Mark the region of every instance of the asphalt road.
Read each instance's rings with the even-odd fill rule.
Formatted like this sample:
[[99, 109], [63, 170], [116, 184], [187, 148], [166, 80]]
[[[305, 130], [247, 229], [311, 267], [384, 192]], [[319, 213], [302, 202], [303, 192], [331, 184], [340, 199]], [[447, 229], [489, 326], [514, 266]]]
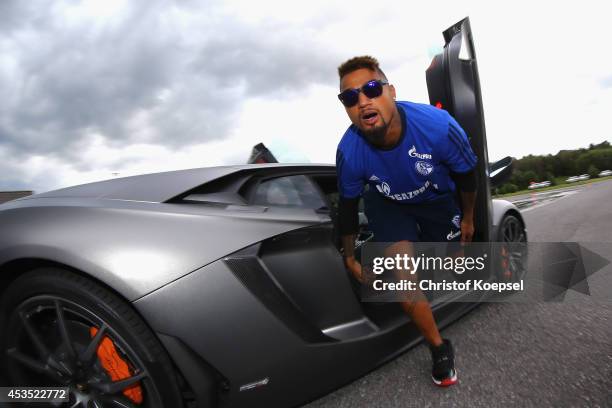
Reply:
[[[607, 301], [598, 301], [580, 294], [574, 294], [571, 302], [526, 304], [498, 303], [484, 304], [444, 330], [442, 335], [452, 339], [455, 346], [459, 383], [447, 389], [436, 388], [430, 381], [430, 358], [428, 349], [422, 344], [366, 376], [308, 405], [304, 408], [418, 407], [612, 407], [612, 264], [588, 278], [593, 290], [608, 294]], [[511, 199], [534, 199], [522, 211], [528, 227], [529, 241], [550, 242], [611, 242], [602, 246], [607, 253], [599, 253], [608, 259], [612, 258], [612, 180], [577, 187], [570, 193], [552, 198], [535, 194]]]

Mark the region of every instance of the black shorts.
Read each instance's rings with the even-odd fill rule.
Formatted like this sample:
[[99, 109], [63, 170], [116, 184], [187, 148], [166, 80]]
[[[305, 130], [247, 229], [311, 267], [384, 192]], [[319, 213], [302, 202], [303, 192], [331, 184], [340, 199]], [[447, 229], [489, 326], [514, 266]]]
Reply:
[[369, 227], [374, 235], [373, 240], [377, 242], [396, 242], [404, 240], [415, 242], [419, 241], [426, 242], [455, 242], [460, 241], [460, 235], [461, 211], [452, 194], [442, 195], [439, 199], [415, 204], [400, 204], [384, 197], [371, 188], [364, 195], [365, 211]]

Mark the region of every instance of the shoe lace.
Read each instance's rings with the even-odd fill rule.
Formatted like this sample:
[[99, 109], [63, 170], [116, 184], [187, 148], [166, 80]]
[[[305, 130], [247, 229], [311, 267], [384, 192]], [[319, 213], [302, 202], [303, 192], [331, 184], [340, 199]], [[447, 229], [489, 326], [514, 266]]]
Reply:
[[453, 358], [452, 354], [449, 350], [445, 350], [434, 354], [433, 359], [433, 364], [435, 372], [441, 372], [449, 370], [453, 367]]

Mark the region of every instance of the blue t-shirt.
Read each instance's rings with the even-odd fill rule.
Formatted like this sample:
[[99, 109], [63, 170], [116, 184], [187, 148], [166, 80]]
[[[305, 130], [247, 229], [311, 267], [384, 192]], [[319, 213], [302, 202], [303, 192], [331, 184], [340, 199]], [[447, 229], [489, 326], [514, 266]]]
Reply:
[[374, 147], [361, 136], [357, 127], [352, 125], [347, 129], [338, 146], [336, 158], [339, 193], [343, 198], [354, 198], [360, 196], [366, 183], [388, 198], [401, 203], [416, 203], [434, 200], [444, 194], [455, 191], [455, 186], [448, 172], [464, 173], [473, 169], [477, 161], [464, 130], [446, 111], [429, 105], [410, 102], [396, 102], [402, 121], [402, 134], [399, 142], [392, 148], [387, 150]]

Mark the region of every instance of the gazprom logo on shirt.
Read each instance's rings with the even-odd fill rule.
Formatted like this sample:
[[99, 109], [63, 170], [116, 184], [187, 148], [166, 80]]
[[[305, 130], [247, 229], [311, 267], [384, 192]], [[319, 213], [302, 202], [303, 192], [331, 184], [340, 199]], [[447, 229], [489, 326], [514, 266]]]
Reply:
[[433, 155], [424, 153], [419, 153], [416, 151], [416, 147], [413, 145], [411, 149], [409, 149], [408, 154], [411, 158], [412, 157], [418, 158], [424, 160], [428, 159], [431, 160]]
[[447, 235], [447, 240], [450, 241], [455, 238], [461, 235], [461, 231], [459, 230], [454, 232], [451, 230]]
[[405, 192], [393, 194], [390, 194], [390, 186], [386, 182], [376, 185], [377, 190], [384, 194], [388, 197], [394, 200], [401, 201], [405, 200], [409, 200], [424, 192], [431, 184], [428, 179], [421, 187], [415, 190], [409, 192]]

